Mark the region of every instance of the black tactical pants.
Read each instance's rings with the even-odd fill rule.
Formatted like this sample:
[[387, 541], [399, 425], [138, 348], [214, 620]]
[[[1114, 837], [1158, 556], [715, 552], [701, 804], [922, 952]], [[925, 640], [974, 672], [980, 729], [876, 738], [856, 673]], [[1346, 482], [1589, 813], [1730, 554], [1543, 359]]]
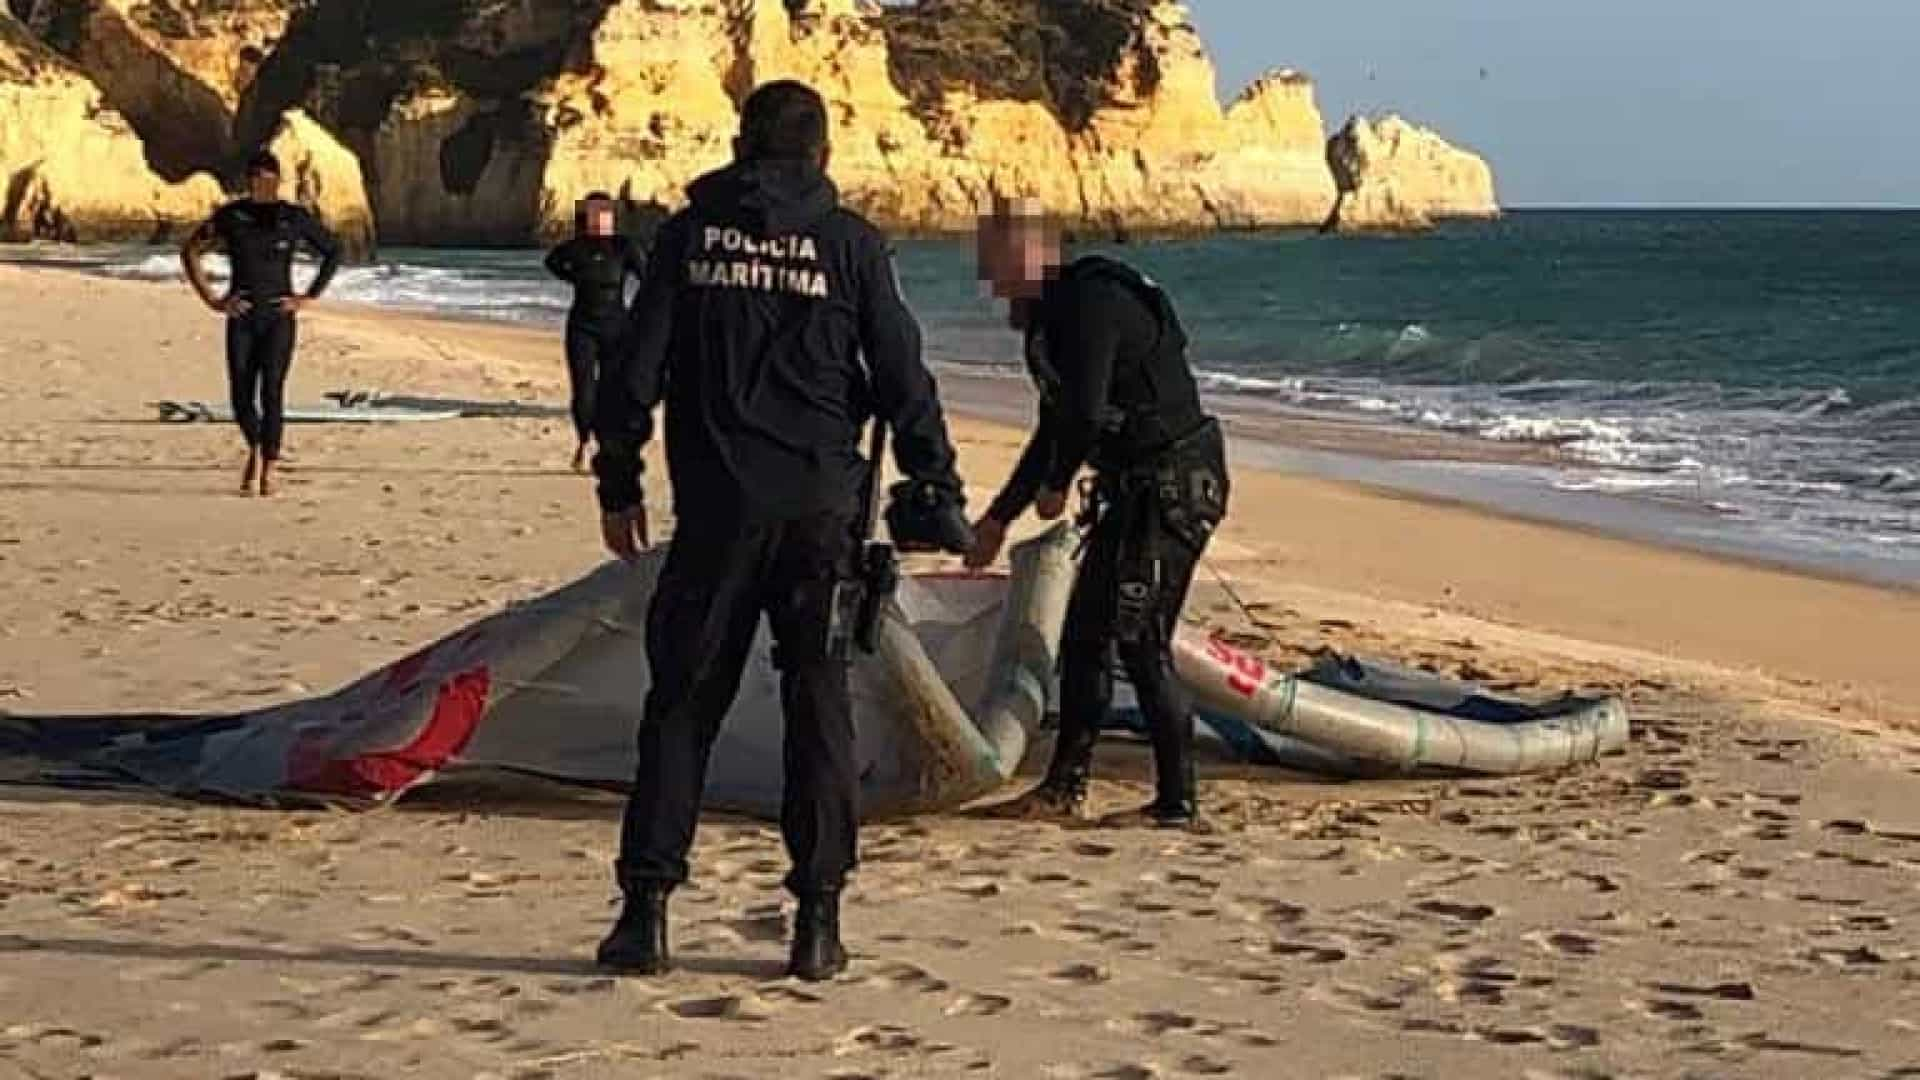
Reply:
[[1171, 643], [1197, 567], [1214, 527], [1225, 514], [1228, 481], [1219, 429], [1210, 427], [1195, 441], [1157, 466], [1099, 480], [1092, 511], [1095, 516], [1065, 618], [1061, 653], [1060, 730], [1048, 778], [1050, 785], [1070, 785], [1087, 774], [1095, 742], [1111, 711], [1115, 654], [1135, 689], [1154, 749], [1159, 805], [1192, 801], [1193, 698], [1174, 672]]
[[676, 885], [688, 877], [687, 856], [694, 838], [711, 750], [737, 691], [761, 615], [767, 615], [775, 642], [785, 723], [782, 828], [792, 864], [787, 887], [799, 896], [840, 888], [856, 862], [857, 778], [847, 658], [827, 641], [836, 583], [850, 574], [856, 543], [852, 513], [835, 512], [787, 521], [761, 523], [683, 518], [679, 523], [649, 611], [646, 637], [653, 680], [639, 737], [637, 775], [625, 814], [618, 874], [623, 885]]

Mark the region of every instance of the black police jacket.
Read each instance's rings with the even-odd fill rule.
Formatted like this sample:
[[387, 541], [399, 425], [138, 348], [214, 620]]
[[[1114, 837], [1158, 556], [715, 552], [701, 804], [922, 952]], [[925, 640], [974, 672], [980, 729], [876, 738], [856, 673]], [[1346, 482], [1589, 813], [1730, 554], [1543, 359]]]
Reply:
[[987, 513], [996, 520], [1010, 523], [1026, 511], [1041, 488], [1066, 492], [1081, 468], [1090, 462], [1100, 470], [1142, 464], [1207, 421], [1186, 353], [1188, 339], [1167, 296], [1154, 282], [1124, 263], [1090, 255], [1067, 265], [1023, 311], [1028, 366], [1042, 397], [1038, 426], [1010, 479]]
[[660, 228], [620, 346], [600, 379], [595, 428], [600, 447], [595, 464], [603, 509], [624, 510], [639, 502], [640, 450], [652, 435], [651, 408], [664, 399], [669, 472], [676, 515], [717, 514], [740, 519], [779, 520], [856, 507], [868, 475], [859, 444], [865, 423], [876, 414], [891, 426], [899, 470], [911, 479], [959, 494], [961, 488], [934, 380], [922, 361], [920, 332], [899, 291], [889, 248], [877, 228], [839, 205], [836, 188], [817, 167], [796, 161], [741, 162], [701, 178], [689, 188], [690, 204]]

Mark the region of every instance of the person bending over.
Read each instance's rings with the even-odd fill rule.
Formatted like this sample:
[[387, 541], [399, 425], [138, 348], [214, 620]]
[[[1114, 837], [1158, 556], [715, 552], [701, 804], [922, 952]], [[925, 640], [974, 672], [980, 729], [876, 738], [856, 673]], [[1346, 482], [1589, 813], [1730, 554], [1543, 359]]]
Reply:
[[1032, 505], [1043, 519], [1060, 518], [1083, 465], [1094, 470], [1082, 523], [1090, 526], [1062, 636], [1060, 729], [1049, 770], [1039, 787], [999, 811], [1010, 816], [1080, 816], [1087, 796], [1095, 741], [1111, 707], [1115, 652], [1137, 691], [1156, 757], [1157, 796], [1139, 815], [1161, 826], [1201, 828], [1192, 753], [1193, 702], [1172, 668], [1171, 642], [1194, 572], [1214, 529], [1226, 513], [1228, 482], [1221, 427], [1202, 410], [1186, 352], [1187, 338], [1166, 294], [1151, 280], [1123, 262], [1091, 255], [1065, 264], [1057, 231], [1029, 205], [1001, 200], [978, 232], [980, 275], [1009, 306], [1012, 325], [1024, 332], [1028, 365], [1041, 399], [1038, 426], [1005, 488], [974, 527], [976, 542], [965, 563], [978, 570], [998, 558], [1009, 525]]

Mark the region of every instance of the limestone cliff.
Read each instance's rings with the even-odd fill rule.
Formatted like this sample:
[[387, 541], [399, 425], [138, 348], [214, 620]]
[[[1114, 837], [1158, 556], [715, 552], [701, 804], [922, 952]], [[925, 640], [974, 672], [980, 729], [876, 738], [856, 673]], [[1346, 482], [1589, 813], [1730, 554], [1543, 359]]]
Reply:
[[1327, 164], [1341, 195], [1326, 226], [1346, 231], [1416, 231], [1432, 227], [1433, 219], [1448, 217], [1494, 217], [1499, 213], [1491, 170], [1480, 157], [1454, 147], [1434, 133], [1392, 115], [1376, 120], [1355, 116], [1327, 142]]
[[[149, 156], [169, 175], [196, 168], [230, 171], [239, 154], [274, 139], [290, 109], [310, 116], [304, 141], [325, 133], [359, 161], [368, 211], [384, 243], [519, 244], [549, 239], [567, 229], [575, 199], [596, 187], [618, 192], [635, 211], [653, 215], [677, 205], [688, 180], [728, 159], [739, 103], [757, 83], [799, 77], [823, 90], [834, 111], [834, 174], [849, 201], [889, 227], [931, 231], [965, 229], [996, 192], [1032, 195], [1082, 229], [1173, 231], [1311, 224], [1325, 219], [1337, 195], [1311, 82], [1287, 71], [1261, 79], [1223, 109], [1214, 69], [1183, 5], [1172, 0], [930, 0], [887, 8], [857, 0], [116, 0], [11, 0], [35, 4], [44, 35], [90, 70], [147, 137]], [[1387, 146], [1362, 173], [1393, 177], [1387, 197], [1356, 187], [1357, 222], [1382, 200], [1430, 216], [1480, 212], [1492, 200], [1489, 178], [1476, 198], [1462, 166], [1410, 138]]]
[[368, 255], [376, 246], [375, 226], [358, 159], [303, 112], [296, 109], [285, 114], [270, 147], [280, 162], [286, 187], [284, 197], [312, 209], [339, 238], [349, 257], [358, 258]]
[[37, 0], [31, 19], [46, 41], [89, 74], [143, 138], [150, 163], [163, 175], [174, 180], [204, 169], [231, 176], [247, 147], [237, 147], [234, 128], [237, 112], [261, 65], [275, 49], [293, 12], [287, 0]]
[[165, 239], [204, 217], [221, 199], [218, 183], [204, 175], [171, 184], [147, 168], [140, 139], [118, 115], [104, 106], [98, 88], [38, 43], [9, 10], [0, 9], [0, 199], [0, 240], [50, 239], [73, 241]]

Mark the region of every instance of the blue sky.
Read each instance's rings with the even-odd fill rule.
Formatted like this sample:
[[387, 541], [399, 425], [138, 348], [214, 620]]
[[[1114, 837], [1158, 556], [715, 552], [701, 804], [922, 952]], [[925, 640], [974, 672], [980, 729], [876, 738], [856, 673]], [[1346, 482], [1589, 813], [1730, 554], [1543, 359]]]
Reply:
[[1362, 4], [1278, 2], [1274, 0], [1191, 0], [1193, 15], [1214, 52], [1226, 98], [1267, 67], [1292, 66], [1315, 76], [1330, 125], [1352, 111], [1398, 110], [1489, 156], [1507, 204], [1920, 204], [1920, 0], [1606, 0], [1375, 0]]

